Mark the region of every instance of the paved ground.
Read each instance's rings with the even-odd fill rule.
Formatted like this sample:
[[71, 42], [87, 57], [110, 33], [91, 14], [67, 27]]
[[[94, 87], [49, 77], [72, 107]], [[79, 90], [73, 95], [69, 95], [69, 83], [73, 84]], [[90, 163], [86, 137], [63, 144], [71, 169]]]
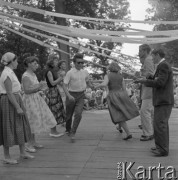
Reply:
[[[34, 154], [36, 159], [32, 160], [21, 160], [19, 164], [14, 166], [5, 165], [0, 161], [0, 180], [108, 180], [117, 179], [118, 172], [117, 167], [117, 162], [127, 162], [126, 169], [131, 161], [135, 163], [130, 170], [134, 175], [142, 171], [139, 177], [143, 177], [144, 173], [149, 178], [149, 168], [154, 167], [152, 166], [158, 167], [159, 164], [166, 169], [160, 171], [163, 178], [168, 173], [172, 174], [172, 165], [178, 172], [178, 129], [178, 109], [174, 109], [171, 116], [170, 123], [170, 155], [167, 157], [153, 157], [149, 149], [154, 145], [154, 141], [141, 142], [139, 139], [141, 135], [141, 131], [139, 130], [138, 125], [140, 122], [139, 118], [129, 121], [128, 124], [133, 135], [133, 139], [126, 141], [122, 141], [122, 135], [115, 128], [111, 121], [107, 110], [90, 111], [84, 112], [82, 121], [79, 127], [75, 143], [71, 143], [69, 137], [66, 135], [59, 138], [52, 138], [47, 134], [43, 134], [38, 137], [40, 143], [42, 143], [45, 147]], [[11, 153], [13, 157], [18, 158], [19, 152], [17, 147], [11, 148]], [[152, 176], [154, 180], [158, 179], [158, 170], [154, 170]], [[0, 159], [3, 159], [2, 147], [0, 147]], [[133, 179], [128, 176], [127, 170], [126, 174], [128, 179]], [[60, 127], [59, 130], [64, 131], [64, 128]], [[145, 173], [142, 172], [145, 168]]]

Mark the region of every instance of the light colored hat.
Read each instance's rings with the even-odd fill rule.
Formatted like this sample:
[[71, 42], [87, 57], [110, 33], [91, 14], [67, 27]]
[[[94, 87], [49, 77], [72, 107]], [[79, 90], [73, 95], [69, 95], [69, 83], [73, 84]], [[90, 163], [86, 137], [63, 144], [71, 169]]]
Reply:
[[14, 53], [8, 52], [4, 54], [1, 59], [1, 63], [6, 66], [7, 65], [11, 62], [13, 61], [16, 56]]

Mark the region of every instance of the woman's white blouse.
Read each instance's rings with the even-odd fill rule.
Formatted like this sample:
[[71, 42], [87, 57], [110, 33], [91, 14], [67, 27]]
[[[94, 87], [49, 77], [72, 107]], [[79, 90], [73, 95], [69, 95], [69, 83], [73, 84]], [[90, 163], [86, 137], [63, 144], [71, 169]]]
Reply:
[[[22, 81], [23, 83], [23, 79], [26, 77], [28, 77], [30, 81], [30, 88], [37, 84], [39, 84], [39, 82], [36, 75], [34, 74], [36, 73], [32, 73], [32, 74], [27, 71], [23, 73], [25, 74], [22, 75]], [[22, 82], [22, 90], [24, 90], [24, 85]]]
[[21, 91], [21, 85], [17, 77], [12, 69], [6, 66], [5, 67], [0, 77], [0, 94], [6, 94], [6, 90], [4, 84], [4, 83], [8, 76], [10, 78], [12, 85], [12, 93], [17, 93]]

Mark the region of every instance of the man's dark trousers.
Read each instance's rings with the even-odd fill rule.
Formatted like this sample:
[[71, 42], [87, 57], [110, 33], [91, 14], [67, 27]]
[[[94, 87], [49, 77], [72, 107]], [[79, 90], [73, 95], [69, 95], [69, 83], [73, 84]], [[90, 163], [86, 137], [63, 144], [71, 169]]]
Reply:
[[[82, 118], [82, 114], [84, 103], [84, 99], [85, 95], [83, 90], [82, 92], [69, 92], [71, 96], [72, 95], [75, 99], [75, 101], [69, 101], [68, 97], [66, 100], [66, 131], [69, 132], [73, 133], [75, 134], [79, 125], [80, 122]], [[72, 119], [74, 113], [74, 117], [73, 124], [72, 123]]]
[[155, 144], [156, 146], [159, 150], [161, 154], [165, 154], [168, 155], [169, 153], [169, 128], [168, 121], [170, 117], [172, 109], [172, 105], [162, 105], [158, 106], [155, 106], [154, 109], [154, 120], [153, 122], [154, 130]]

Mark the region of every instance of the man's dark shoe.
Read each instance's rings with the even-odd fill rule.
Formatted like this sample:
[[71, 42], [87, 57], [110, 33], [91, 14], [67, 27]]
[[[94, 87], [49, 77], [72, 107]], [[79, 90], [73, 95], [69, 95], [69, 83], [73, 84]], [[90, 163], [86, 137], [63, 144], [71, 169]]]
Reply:
[[142, 137], [141, 136], [140, 141], [148, 141], [153, 139], [153, 136], [144, 136], [146, 137]]
[[166, 153], [161, 153], [159, 154], [154, 154], [154, 157], [165, 157], [169, 155]]
[[123, 138], [123, 140], [127, 140], [132, 138], [132, 135], [128, 135], [127, 137]]
[[153, 156], [157, 157], [168, 156], [168, 153], [164, 152], [166, 153], [161, 152], [157, 149], [155, 150], [150, 151], [155, 155]]

